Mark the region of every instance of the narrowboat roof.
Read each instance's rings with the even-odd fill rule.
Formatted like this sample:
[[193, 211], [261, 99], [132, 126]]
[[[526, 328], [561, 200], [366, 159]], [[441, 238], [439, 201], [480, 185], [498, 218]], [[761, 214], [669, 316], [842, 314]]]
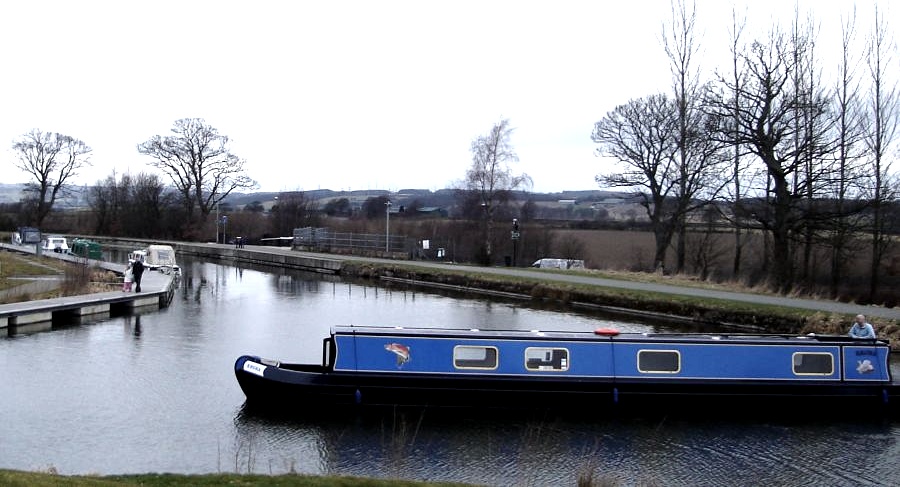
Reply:
[[805, 335], [787, 334], [707, 333], [621, 333], [614, 329], [602, 328], [590, 331], [496, 330], [486, 329], [446, 329], [397, 326], [393, 327], [344, 325], [332, 327], [332, 335], [356, 335], [411, 336], [441, 338], [546, 340], [577, 341], [588, 341], [607, 340], [694, 343], [723, 342], [807, 345], [824, 344], [875, 345], [888, 346], [887, 342], [882, 340], [852, 339], [845, 335], [829, 335], [809, 334]]

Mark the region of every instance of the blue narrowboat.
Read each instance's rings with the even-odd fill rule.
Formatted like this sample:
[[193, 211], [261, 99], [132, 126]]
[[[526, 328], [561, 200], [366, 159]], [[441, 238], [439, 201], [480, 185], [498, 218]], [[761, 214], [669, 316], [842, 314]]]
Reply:
[[341, 405], [394, 405], [452, 407], [519, 407], [593, 411], [602, 408], [648, 407], [662, 409], [686, 406], [743, 408], [764, 400], [773, 405], [805, 406], [817, 409], [836, 406], [894, 408], [900, 397], [891, 376], [889, 344], [883, 341], [851, 339], [844, 336], [804, 335], [624, 333], [604, 328], [589, 332], [512, 331], [338, 326], [323, 340], [321, 364], [291, 364], [249, 355], [239, 357], [235, 364], [235, 375], [250, 405], [320, 408]]

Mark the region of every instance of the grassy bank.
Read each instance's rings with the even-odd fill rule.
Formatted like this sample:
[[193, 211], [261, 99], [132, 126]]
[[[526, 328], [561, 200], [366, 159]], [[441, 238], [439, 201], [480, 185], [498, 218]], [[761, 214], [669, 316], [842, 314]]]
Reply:
[[[408, 264], [377, 264], [360, 261], [346, 261], [341, 268], [342, 275], [368, 279], [400, 279], [470, 292], [485, 291], [543, 302], [554, 302], [566, 305], [600, 308], [614, 313], [674, 320], [704, 329], [727, 329], [752, 332], [798, 334], [814, 333], [825, 334], [844, 334], [853, 317], [845, 314], [828, 313], [757, 303], [752, 303], [580, 284], [573, 284], [523, 277], [479, 273], [477, 269], [441, 270]], [[900, 346], [900, 327], [892, 320], [871, 319], [880, 337], [890, 340], [895, 350]], [[666, 279], [665, 284], [685, 285], [734, 291], [702, 283], [681, 283]], [[648, 283], [653, 277], [642, 273], [633, 279]], [[613, 279], [626, 278], [618, 274]]]
[[[0, 291], [10, 290], [7, 296], [0, 298], [0, 304], [76, 295], [114, 290], [119, 284], [119, 280], [113, 273], [97, 268], [90, 268], [83, 265], [54, 258], [11, 252], [0, 252]], [[38, 279], [45, 279], [49, 276], [58, 276], [59, 284], [55, 289], [36, 293], [26, 292], [17, 292], [14, 288]]]
[[464, 484], [433, 483], [336, 476], [315, 476], [291, 474], [274, 476], [260, 475], [220, 474], [190, 475], [162, 474], [121, 475], [117, 476], [61, 476], [55, 473], [0, 470], [0, 485], [12, 487], [118, 487], [138, 486], [149, 487], [188, 486], [219, 486], [223, 485], [245, 487], [384, 487], [460, 486]]
[[33, 256], [27, 256], [9, 252], [0, 252], [0, 290], [7, 289], [22, 283], [24, 278], [33, 277], [43, 277], [64, 273], [64, 268], [63, 263], [55, 259], [39, 259]]

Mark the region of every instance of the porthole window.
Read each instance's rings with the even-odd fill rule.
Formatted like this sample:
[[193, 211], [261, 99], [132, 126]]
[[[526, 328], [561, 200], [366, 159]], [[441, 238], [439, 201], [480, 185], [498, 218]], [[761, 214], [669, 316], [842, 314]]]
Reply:
[[497, 368], [498, 362], [498, 351], [496, 347], [482, 346], [455, 346], [453, 353], [454, 367], [458, 369], [483, 369], [492, 370]]
[[792, 355], [793, 371], [794, 375], [832, 375], [834, 371], [833, 355], [829, 353], [815, 352], [797, 352]]
[[566, 371], [569, 367], [569, 353], [567, 349], [563, 348], [530, 347], [525, 349], [525, 365], [527, 370], [532, 371]]
[[638, 353], [638, 371], [642, 373], [663, 373], [674, 374], [680, 372], [680, 353], [675, 350], [640, 350]]

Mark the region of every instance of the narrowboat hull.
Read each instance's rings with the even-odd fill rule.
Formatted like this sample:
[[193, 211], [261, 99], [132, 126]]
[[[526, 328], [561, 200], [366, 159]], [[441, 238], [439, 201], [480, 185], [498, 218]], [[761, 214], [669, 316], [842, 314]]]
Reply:
[[619, 334], [616, 330], [600, 329], [593, 332], [567, 332], [419, 329], [336, 326], [322, 344], [322, 364], [285, 364], [246, 354], [235, 362], [235, 374], [250, 404], [271, 407], [330, 408], [334, 406], [402, 406], [555, 409], [568, 412], [608, 410], [626, 411], [697, 412], [704, 415], [767, 412], [783, 415], [834, 414], [839, 407], [869, 408], [873, 411], [896, 411], [900, 402], [900, 387], [892, 381], [889, 344], [876, 340], [855, 340], [839, 336], [659, 334]]
[[400, 406], [439, 408], [536, 409], [572, 413], [620, 412], [631, 413], [653, 412], [710, 415], [750, 415], [803, 416], [819, 414], [842, 414], [844, 408], [866, 408], [874, 414], [892, 414], [900, 411], [900, 387], [896, 384], [845, 384], [825, 382], [788, 383], [776, 381], [667, 380], [638, 380], [538, 378], [429, 374], [364, 373], [331, 371], [320, 365], [294, 364], [278, 364], [253, 356], [242, 356], [235, 362], [235, 374], [249, 405], [256, 407], [297, 410], [327, 410], [334, 407], [349, 408]]

